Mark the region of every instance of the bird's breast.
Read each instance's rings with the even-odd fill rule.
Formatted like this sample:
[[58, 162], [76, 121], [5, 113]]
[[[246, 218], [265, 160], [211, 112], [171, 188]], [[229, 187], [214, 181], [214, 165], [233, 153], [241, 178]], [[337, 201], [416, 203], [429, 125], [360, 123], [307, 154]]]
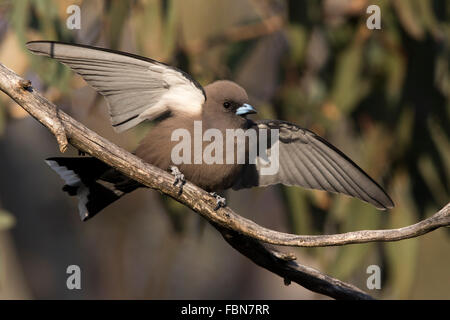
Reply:
[[227, 130], [223, 128], [199, 128], [199, 125], [192, 120], [180, 119], [170, 119], [162, 122], [153, 127], [142, 141], [134, 153], [143, 160], [164, 170], [169, 170], [170, 166], [175, 165], [185, 176], [187, 180], [208, 191], [220, 191], [231, 187], [241, 173], [243, 158], [247, 153], [247, 146], [235, 138], [227, 137]]

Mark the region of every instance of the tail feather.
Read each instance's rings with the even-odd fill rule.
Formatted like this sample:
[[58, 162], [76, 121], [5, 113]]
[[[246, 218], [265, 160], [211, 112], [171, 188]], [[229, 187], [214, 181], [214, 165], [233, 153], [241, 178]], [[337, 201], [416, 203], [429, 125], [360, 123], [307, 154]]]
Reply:
[[127, 177], [96, 158], [91, 157], [79, 158], [50, 158], [45, 161], [65, 182], [63, 190], [72, 196], [76, 196], [79, 198], [78, 207], [80, 218], [84, 221], [91, 218], [107, 206], [120, 198], [124, 195], [133, 191], [142, 185], [135, 181]]

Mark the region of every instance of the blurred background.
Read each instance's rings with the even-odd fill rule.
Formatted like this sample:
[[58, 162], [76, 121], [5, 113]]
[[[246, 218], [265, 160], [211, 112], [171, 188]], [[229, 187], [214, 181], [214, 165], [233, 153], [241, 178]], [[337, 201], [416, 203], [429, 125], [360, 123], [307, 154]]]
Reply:
[[[330, 234], [366, 229], [394, 228], [408, 225], [430, 216], [450, 200], [450, 0], [324, 0], [320, 1], [270, 0], [194, 0], [76, 1], [0, 0], [0, 62], [32, 82], [34, 87], [66, 112], [95, 131], [131, 151], [152, 124], [146, 123], [124, 134], [116, 135], [110, 125], [104, 100], [77, 75], [56, 61], [30, 55], [23, 46], [29, 40], [56, 40], [111, 48], [146, 56], [178, 67], [191, 74], [203, 85], [217, 79], [231, 79], [246, 88], [251, 102], [259, 111], [257, 118], [276, 118], [296, 123], [323, 136], [347, 154], [385, 188], [397, 206], [388, 212], [381, 212], [358, 200], [323, 192], [278, 186], [228, 193], [228, 203], [236, 212], [268, 228], [300, 234]], [[140, 190], [113, 204], [93, 219], [83, 224], [78, 218], [76, 199], [67, 197], [61, 190], [63, 182], [44, 162], [44, 158], [60, 155], [54, 137], [4, 94], [0, 95], [0, 298], [51, 299], [119, 299], [321, 299], [325, 298], [294, 284], [285, 287], [281, 278], [257, 266], [226, 244], [218, 233], [192, 211], [152, 190]], [[440, 229], [421, 237], [394, 243], [375, 243], [332, 248], [292, 249], [300, 262], [358, 286], [378, 298], [393, 299], [450, 299], [450, 245], [448, 229]], [[380, 265], [382, 273], [382, 290], [367, 290], [367, 266]], [[74, 264], [81, 267], [81, 290], [68, 290], [66, 268]], [[381, 30], [368, 30], [366, 7], [377, 3], [381, 13]], [[73, 3], [81, 8], [81, 29], [69, 30], [65, 24], [70, 15], [66, 10]], [[78, 155], [72, 148], [65, 155]]]

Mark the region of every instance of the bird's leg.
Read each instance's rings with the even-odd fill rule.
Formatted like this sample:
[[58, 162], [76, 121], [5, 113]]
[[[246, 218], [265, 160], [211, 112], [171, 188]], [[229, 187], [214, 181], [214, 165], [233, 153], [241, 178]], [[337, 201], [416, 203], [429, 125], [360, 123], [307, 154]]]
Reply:
[[215, 192], [208, 193], [216, 199], [216, 206], [214, 210], [215, 211], [222, 207], [225, 207], [226, 205], [226, 199]]
[[186, 182], [185, 176], [181, 172], [176, 166], [170, 166], [171, 174], [175, 176], [175, 179], [173, 185], [176, 186], [179, 182], [180, 184], [180, 188], [178, 194], [180, 196], [183, 190], [183, 187]]

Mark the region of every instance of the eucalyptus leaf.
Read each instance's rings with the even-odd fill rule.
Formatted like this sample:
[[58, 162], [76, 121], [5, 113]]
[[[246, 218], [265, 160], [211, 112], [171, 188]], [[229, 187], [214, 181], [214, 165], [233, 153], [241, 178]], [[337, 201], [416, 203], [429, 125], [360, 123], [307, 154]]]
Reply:
[[8, 212], [4, 210], [0, 210], [0, 231], [6, 230], [11, 228], [15, 225], [16, 221], [14, 216]]

